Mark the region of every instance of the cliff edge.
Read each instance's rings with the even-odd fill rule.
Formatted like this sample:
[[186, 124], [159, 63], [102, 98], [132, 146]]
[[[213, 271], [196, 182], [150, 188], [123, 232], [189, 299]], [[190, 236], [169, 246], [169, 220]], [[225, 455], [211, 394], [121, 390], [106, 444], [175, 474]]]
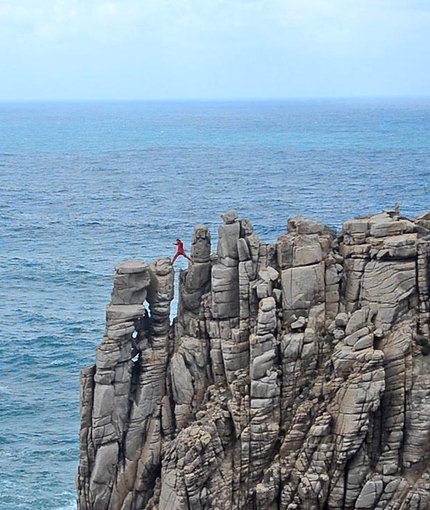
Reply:
[[287, 231], [274, 245], [260, 242], [249, 220], [239, 219], [235, 211], [227, 211], [219, 228], [216, 254], [211, 254], [211, 234], [205, 226], [195, 226], [191, 253], [194, 263], [179, 273], [179, 301], [177, 317], [171, 325], [170, 308], [174, 293], [174, 270], [169, 257], [147, 264], [142, 261], [127, 261], [117, 266], [111, 300], [106, 310], [106, 334], [97, 349], [96, 365], [81, 371], [80, 463], [77, 476], [78, 510], [350, 510], [430, 510], [430, 212], [412, 220], [402, 217], [397, 209], [345, 222], [340, 236], [319, 222], [298, 218], [289, 219]]

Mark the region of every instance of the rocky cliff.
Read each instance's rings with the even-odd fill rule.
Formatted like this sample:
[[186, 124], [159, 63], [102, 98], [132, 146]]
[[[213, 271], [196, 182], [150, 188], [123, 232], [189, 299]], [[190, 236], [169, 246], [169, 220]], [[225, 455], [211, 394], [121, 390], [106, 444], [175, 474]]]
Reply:
[[96, 365], [83, 370], [81, 380], [80, 464], [77, 476], [79, 510], [223, 510], [265, 509], [269, 510], [430, 509], [430, 212], [412, 220], [402, 217], [397, 209], [377, 215], [345, 222], [340, 236], [320, 223], [300, 218], [289, 219], [286, 233], [273, 244], [261, 243], [248, 220], [239, 219], [234, 211], [227, 212], [219, 229], [216, 253], [211, 255], [211, 234], [205, 226], [196, 226], [191, 251], [194, 263], [179, 273], [179, 303], [177, 316], [171, 325], [170, 308], [174, 293], [174, 269], [168, 257], [146, 265], [143, 261], [127, 261], [117, 266], [104, 337], [97, 350]]

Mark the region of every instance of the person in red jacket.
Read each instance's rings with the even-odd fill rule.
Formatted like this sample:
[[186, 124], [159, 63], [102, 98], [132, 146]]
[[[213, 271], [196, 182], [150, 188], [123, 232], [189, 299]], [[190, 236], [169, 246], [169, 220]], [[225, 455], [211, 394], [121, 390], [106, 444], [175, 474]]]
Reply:
[[172, 261], [172, 265], [175, 262], [179, 255], [181, 255], [188, 259], [191, 263], [193, 263], [192, 259], [185, 253], [183, 242], [178, 238], [174, 244], [177, 246], [177, 251]]

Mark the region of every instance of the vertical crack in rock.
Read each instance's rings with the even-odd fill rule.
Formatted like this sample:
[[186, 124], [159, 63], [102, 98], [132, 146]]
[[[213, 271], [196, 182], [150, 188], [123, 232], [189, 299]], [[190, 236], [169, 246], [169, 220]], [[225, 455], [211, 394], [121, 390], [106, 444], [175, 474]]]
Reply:
[[179, 273], [178, 316], [170, 322], [170, 305], [173, 298], [174, 270], [169, 257], [147, 264], [132, 259], [116, 266], [111, 301], [106, 310], [106, 333], [97, 349], [95, 366], [84, 369], [81, 375], [80, 461], [77, 476], [78, 510], [395, 510], [424, 510], [430, 507], [430, 211], [412, 220], [403, 217], [398, 208], [370, 217], [346, 221], [340, 234], [318, 222], [299, 217], [288, 220], [286, 233], [273, 244], [261, 243], [248, 219], [240, 219], [233, 209], [222, 215], [216, 252], [211, 254], [211, 234], [206, 226], [196, 225], [191, 248], [193, 263]]

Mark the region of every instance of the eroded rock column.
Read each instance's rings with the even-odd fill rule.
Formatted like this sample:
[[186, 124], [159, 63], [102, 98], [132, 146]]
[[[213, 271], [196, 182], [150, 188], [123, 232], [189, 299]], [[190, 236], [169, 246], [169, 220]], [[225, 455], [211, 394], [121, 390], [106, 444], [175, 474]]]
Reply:
[[274, 245], [260, 242], [248, 220], [241, 220], [233, 209], [222, 216], [217, 253], [210, 255], [210, 233], [204, 225], [195, 228], [191, 252], [195, 262], [179, 275], [179, 310], [173, 328], [169, 319], [174, 277], [170, 259], [161, 259], [147, 266], [139, 261], [118, 266], [111, 303], [107, 309], [107, 332], [97, 351], [97, 365], [81, 372], [81, 457], [78, 475], [79, 510], [312, 510], [427, 510], [430, 505], [430, 363], [429, 312], [430, 212], [412, 221], [402, 217], [397, 207], [392, 211], [346, 222], [339, 236], [319, 222], [296, 217], [288, 221], [287, 232]]

